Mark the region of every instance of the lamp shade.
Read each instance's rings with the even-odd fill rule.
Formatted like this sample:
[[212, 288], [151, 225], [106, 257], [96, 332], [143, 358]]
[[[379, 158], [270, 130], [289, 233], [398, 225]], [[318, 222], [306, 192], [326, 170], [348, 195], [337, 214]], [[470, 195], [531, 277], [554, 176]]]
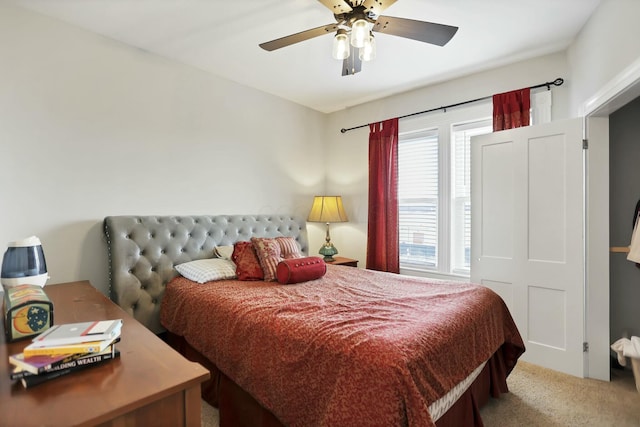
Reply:
[[363, 47], [359, 49], [359, 56], [362, 61], [370, 61], [375, 59], [376, 53], [376, 45], [375, 38], [371, 32], [367, 38]]
[[365, 44], [365, 40], [369, 35], [369, 27], [367, 21], [364, 19], [358, 19], [352, 24], [351, 39], [351, 45], [358, 48], [362, 48]]
[[310, 213], [309, 213], [307, 221], [312, 222], [321, 222], [325, 223], [342, 222], [349, 221], [343, 207], [341, 196], [315, 196]]
[[343, 60], [350, 56], [349, 39], [345, 30], [339, 29], [336, 34], [334, 38], [332, 55], [334, 59]]
[[0, 281], [4, 287], [10, 287], [25, 284], [44, 286], [48, 278], [46, 263], [41, 243], [37, 237], [33, 236], [25, 239], [9, 243], [3, 258]]

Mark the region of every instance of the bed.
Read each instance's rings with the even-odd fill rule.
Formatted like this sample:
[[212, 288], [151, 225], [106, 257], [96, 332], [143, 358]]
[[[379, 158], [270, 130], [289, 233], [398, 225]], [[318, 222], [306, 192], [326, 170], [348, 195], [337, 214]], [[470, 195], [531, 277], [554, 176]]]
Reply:
[[220, 410], [220, 427], [249, 426], [482, 426], [479, 409], [490, 398], [508, 391], [506, 379], [524, 350], [523, 342], [503, 301], [487, 288], [467, 283], [431, 280], [328, 264], [320, 277], [293, 284], [282, 284], [277, 281], [224, 279], [201, 283], [185, 278], [176, 271], [177, 265], [214, 257], [217, 248], [232, 247], [238, 242], [250, 242], [252, 238], [294, 240], [302, 257], [309, 255], [305, 219], [294, 215], [219, 215], [215, 216], [111, 216], [104, 219], [104, 230], [108, 247], [111, 298], [151, 330], [161, 335], [187, 358], [201, 363], [212, 372], [211, 381], [202, 387], [203, 398]]

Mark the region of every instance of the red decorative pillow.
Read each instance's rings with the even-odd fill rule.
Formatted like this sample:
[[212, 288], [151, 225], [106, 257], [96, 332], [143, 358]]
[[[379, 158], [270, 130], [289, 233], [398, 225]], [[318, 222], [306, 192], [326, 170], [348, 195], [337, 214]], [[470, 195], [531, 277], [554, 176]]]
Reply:
[[304, 256], [300, 253], [300, 249], [297, 242], [296, 242], [295, 238], [291, 237], [277, 237], [276, 239], [280, 245], [281, 253], [281, 257], [284, 259], [298, 258], [302, 258]]
[[251, 239], [258, 259], [262, 268], [264, 275], [264, 281], [276, 281], [276, 268], [279, 262], [283, 260], [281, 253], [280, 245], [276, 238], [262, 238], [252, 237]]
[[236, 273], [238, 280], [248, 281], [249, 280], [263, 280], [264, 276], [263, 271], [254, 249], [252, 242], [244, 241], [235, 243], [232, 255], [232, 260], [236, 265]]
[[283, 260], [277, 264], [277, 281], [282, 284], [291, 284], [303, 282], [320, 278], [326, 273], [326, 264], [322, 258], [313, 256], [315, 257], [296, 258]]

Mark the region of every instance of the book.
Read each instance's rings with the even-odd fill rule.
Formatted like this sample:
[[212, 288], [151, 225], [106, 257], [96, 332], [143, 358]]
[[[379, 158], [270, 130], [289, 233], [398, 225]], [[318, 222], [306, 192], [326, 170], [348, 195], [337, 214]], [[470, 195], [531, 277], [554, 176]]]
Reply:
[[76, 354], [97, 353], [101, 352], [119, 338], [98, 341], [54, 346], [42, 346], [37, 343], [32, 343], [23, 348], [24, 357], [31, 357], [41, 355], [51, 355], [49, 356]]
[[19, 379], [26, 376], [39, 375], [44, 373], [48, 373], [71, 367], [93, 361], [96, 356], [112, 355], [115, 348], [115, 343], [108, 347], [103, 351], [99, 353], [77, 354], [50, 356], [44, 356], [24, 357], [23, 353], [16, 354], [9, 357], [9, 361], [15, 368], [10, 375], [11, 379]]
[[111, 346], [112, 351], [88, 356], [69, 362], [74, 366], [71, 366], [53, 371], [44, 373], [37, 375], [26, 375], [20, 379], [20, 380], [24, 388], [30, 388], [48, 381], [85, 369], [103, 364], [120, 356], [120, 351], [113, 346]]
[[9, 356], [9, 363], [15, 367], [21, 369], [21, 376], [27, 373], [36, 375], [45, 372], [50, 371], [73, 360], [112, 351], [111, 349], [119, 339], [118, 339], [100, 353], [77, 354], [43, 355], [25, 357], [24, 353], [18, 353]]
[[9, 355], [9, 363], [14, 366], [21, 369], [24, 372], [28, 372], [33, 374], [37, 374], [51, 369], [66, 361], [80, 357], [85, 357], [81, 354], [74, 355], [72, 354], [52, 355], [54, 356], [46, 355], [42, 355], [29, 357], [25, 357], [23, 353]]
[[114, 320], [109, 320], [85, 322], [61, 324], [55, 325], [33, 338], [32, 342], [41, 347], [48, 346], [56, 346], [113, 339], [120, 335], [123, 319], [116, 319]]

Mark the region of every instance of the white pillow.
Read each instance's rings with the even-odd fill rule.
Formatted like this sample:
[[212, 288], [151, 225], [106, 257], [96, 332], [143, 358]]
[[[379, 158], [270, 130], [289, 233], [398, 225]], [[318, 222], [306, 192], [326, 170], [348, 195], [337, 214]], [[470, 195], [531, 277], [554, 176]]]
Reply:
[[203, 283], [216, 280], [232, 279], [236, 278], [236, 266], [232, 261], [218, 258], [211, 258], [209, 259], [204, 259], [183, 263], [175, 266], [175, 269], [183, 276], [188, 279], [199, 283]]
[[214, 253], [217, 258], [225, 259], [230, 260], [233, 253], [234, 248], [233, 244], [228, 246], [218, 246], [214, 247]]

